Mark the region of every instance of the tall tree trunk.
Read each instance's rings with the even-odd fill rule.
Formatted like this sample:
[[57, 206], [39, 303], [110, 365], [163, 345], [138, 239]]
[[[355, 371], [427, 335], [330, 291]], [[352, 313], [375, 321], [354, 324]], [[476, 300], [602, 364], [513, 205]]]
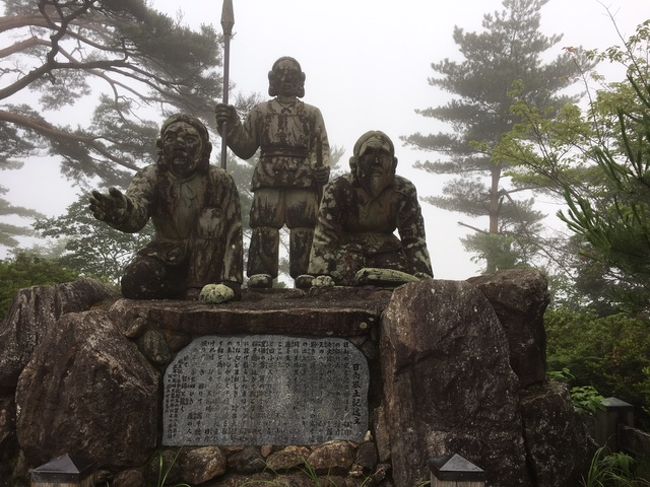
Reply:
[[[501, 169], [498, 165], [491, 169], [491, 180], [489, 208], [489, 234], [494, 235], [498, 234], [498, 227], [500, 210], [499, 185], [501, 173]], [[496, 261], [493, 255], [486, 255], [486, 273], [492, 273], [496, 272]]]

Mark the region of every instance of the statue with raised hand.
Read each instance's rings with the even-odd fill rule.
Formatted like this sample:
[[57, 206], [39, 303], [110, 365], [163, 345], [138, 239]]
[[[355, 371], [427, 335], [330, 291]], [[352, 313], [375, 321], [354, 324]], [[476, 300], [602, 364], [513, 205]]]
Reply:
[[306, 273], [322, 188], [329, 178], [330, 154], [326, 130], [320, 110], [299, 100], [304, 94], [305, 75], [297, 61], [289, 57], [282, 57], [276, 61], [268, 75], [271, 100], [255, 106], [242, 123], [232, 105], [220, 104], [216, 105], [216, 119], [219, 130], [225, 125], [227, 132], [227, 145], [239, 158], [250, 159], [260, 148], [260, 157], [253, 174], [251, 186], [254, 196], [250, 216], [252, 232], [247, 268], [249, 287], [270, 287], [278, 272], [279, 229], [286, 224], [290, 232], [290, 274], [294, 279]]
[[159, 153], [157, 162], [136, 173], [125, 194], [115, 188], [110, 188], [107, 194], [93, 191], [90, 197], [90, 209], [96, 218], [121, 231], [135, 233], [142, 229], [151, 217], [155, 230], [154, 239], [140, 251], [126, 267], [121, 280], [122, 294], [131, 299], [196, 298], [204, 285], [217, 284], [223, 291], [222, 295], [231, 299], [239, 295], [242, 281], [242, 229], [239, 196], [232, 177], [220, 168], [209, 165], [211, 146], [206, 128], [199, 119], [181, 114], [171, 117], [163, 123], [157, 145]]
[[[399, 283], [433, 275], [426, 243], [424, 223], [415, 187], [409, 180], [395, 174], [397, 163], [392, 142], [387, 135], [379, 131], [371, 131], [362, 135], [355, 144], [350, 163], [351, 172], [332, 181], [326, 186], [320, 208], [310, 259], [309, 274], [313, 276], [331, 276], [336, 284], [350, 285], [365, 280], [370, 283], [374, 280]], [[399, 238], [393, 233], [397, 229]]]

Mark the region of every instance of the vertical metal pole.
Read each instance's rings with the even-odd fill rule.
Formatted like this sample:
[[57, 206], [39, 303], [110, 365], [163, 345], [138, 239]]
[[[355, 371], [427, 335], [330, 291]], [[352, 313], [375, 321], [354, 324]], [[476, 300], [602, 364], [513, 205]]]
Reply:
[[[222, 8], [221, 23], [223, 32], [224, 40], [223, 69], [223, 97], [222, 102], [227, 105], [229, 101], [229, 75], [230, 53], [230, 40], [232, 36], [232, 29], [234, 25], [234, 16], [232, 0], [224, 0]], [[221, 166], [225, 171], [227, 164], [227, 134], [228, 128], [226, 123], [224, 122], [221, 127], [222, 142], [221, 153]]]

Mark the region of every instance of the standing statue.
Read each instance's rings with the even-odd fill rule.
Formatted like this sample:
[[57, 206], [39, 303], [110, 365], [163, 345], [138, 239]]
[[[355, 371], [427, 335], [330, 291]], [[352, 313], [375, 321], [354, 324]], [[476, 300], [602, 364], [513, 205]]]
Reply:
[[249, 160], [260, 147], [260, 157], [253, 174], [251, 186], [254, 196], [250, 216], [252, 234], [247, 267], [250, 287], [270, 287], [278, 272], [279, 229], [286, 224], [290, 231], [290, 274], [294, 279], [306, 273], [322, 188], [329, 178], [330, 154], [327, 136], [322, 116], [318, 108], [304, 103], [297, 98], [304, 97], [305, 75], [297, 61], [290, 57], [282, 57], [276, 61], [268, 74], [270, 95], [274, 99], [256, 105], [242, 124], [233, 105], [218, 104], [216, 108], [217, 125], [221, 128], [225, 122], [227, 129], [227, 144], [238, 157]]
[[90, 209], [96, 218], [119, 230], [130, 233], [139, 232], [151, 217], [155, 230], [154, 239], [142, 249], [126, 268], [121, 280], [122, 293], [125, 297], [135, 299], [150, 299], [195, 297], [205, 284], [222, 284], [231, 289], [230, 297], [239, 295], [242, 281], [242, 232], [240, 203], [236, 186], [231, 176], [221, 169], [209, 165], [209, 158], [212, 147], [204, 124], [196, 118], [181, 114], [170, 117], [162, 126], [157, 145], [159, 152], [157, 163], [147, 166], [135, 175], [125, 194], [112, 187], [106, 195], [93, 190], [90, 200]]
[[[356, 272], [364, 268], [376, 268], [391, 269], [422, 277], [433, 275], [425, 236], [424, 223], [416, 192], [415, 186], [408, 180], [395, 174], [397, 163], [392, 142], [387, 135], [379, 131], [371, 131], [362, 135], [355, 144], [350, 163], [351, 172], [336, 179], [326, 186], [321, 205], [310, 258], [309, 273], [314, 276], [331, 276], [337, 284], [353, 285]], [[399, 233], [400, 238], [394, 235], [395, 228]]]

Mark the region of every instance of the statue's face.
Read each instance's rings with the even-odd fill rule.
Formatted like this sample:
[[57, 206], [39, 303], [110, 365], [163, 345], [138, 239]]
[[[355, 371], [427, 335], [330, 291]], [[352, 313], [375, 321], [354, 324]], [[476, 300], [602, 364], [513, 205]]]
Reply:
[[296, 96], [300, 93], [303, 80], [302, 73], [299, 66], [294, 62], [290, 60], [282, 60], [273, 68], [272, 72], [273, 80], [277, 90], [277, 94], [281, 96]]
[[367, 147], [358, 159], [357, 178], [362, 187], [372, 195], [376, 197], [387, 187], [393, 183], [395, 171], [395, 160], [391, 153], [382, 147]]
[[191, 125], [185, 122], [179, 121], [171, 124], [166, 128], [161, 138], [162, 150], [162, 154], [166, 164], [170, 169], [172, 173], [179, 177], [187, 177], [195, 172], [199, 164], [203, 149], [203, 143], [199, 132]]

